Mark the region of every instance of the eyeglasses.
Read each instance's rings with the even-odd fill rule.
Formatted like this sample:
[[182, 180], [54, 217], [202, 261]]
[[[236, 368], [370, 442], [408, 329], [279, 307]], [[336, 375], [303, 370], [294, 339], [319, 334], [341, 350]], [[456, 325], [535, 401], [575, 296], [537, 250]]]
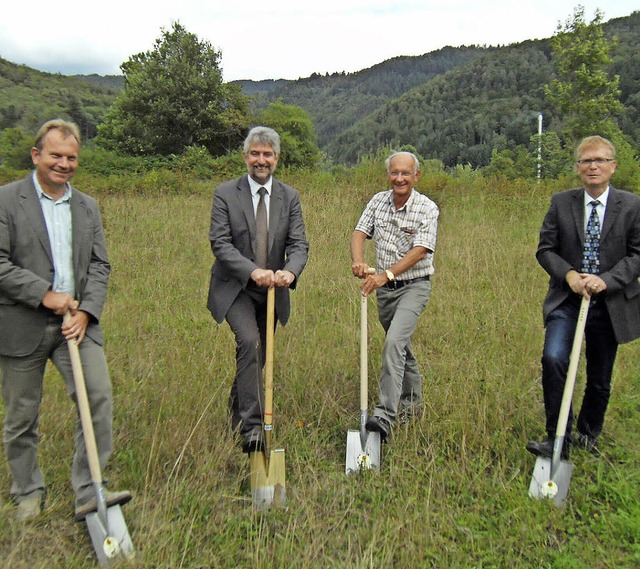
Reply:
[[593, 164], [600, 166], [613, 161], [615, 160], [612, 158], [595, 158], [593, 159], [583, 159], [577, 160], [577, 164], [586, 166], [586, 165], [590, 166]]
[[394, 178], [398, 177], [407, 178], [414, 176], [416, 174], [415, 172], [403, 171], [393, 171], [389, 172], [390, 176]]

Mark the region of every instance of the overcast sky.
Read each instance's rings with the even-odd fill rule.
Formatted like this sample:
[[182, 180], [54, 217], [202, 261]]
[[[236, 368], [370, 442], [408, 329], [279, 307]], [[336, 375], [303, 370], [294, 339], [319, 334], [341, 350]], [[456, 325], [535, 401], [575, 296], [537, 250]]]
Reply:
[[134, 54], [152, 50], [156, 39], [176, 21], [221, 52], [221, 65], [225, 81], [240, 79], [298, 79], [315, 73], [352, 72], [367, 68], [395, 56], [424, 54], [446, 46], [477, 45], [503, 45], [525, 40], [552, 37], [560, 23], [572, 17], [575, 6], [584, 5], [586, 21], [591, 21], [597, 8], [604, 12], [604, 21], [629, 14], [640, 8], [637, 0], [598, 1], [545, 0], [327, 0], [316, 2], [301, 0], [108, 0], [102, 2], [31, 0], [24, 5], [15, 1], [5, 2], [0, 12], [0, 57], [44, 71], [66, 74], [121, 74], [119, 66]]

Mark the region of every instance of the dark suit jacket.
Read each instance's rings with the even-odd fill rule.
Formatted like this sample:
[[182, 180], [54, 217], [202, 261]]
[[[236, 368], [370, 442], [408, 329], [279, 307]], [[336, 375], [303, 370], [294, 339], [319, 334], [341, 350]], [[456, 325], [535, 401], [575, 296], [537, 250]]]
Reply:
[[[600, 237], [600, 276], [606, 284], [605, 299], [617, 340], [621, 344], [640, 337], [640, 239], [640, 196], [611, 187]], [[545, 322], [551, 311], [558, 306], [572, 293], [564, 277], [571, 268], [581, 273], [581, 265], [584, 236], [584, 190], [580, 188], [558, 193], [552, 196], [550, 207], [543, 221], [536, 258], [550, 276], [549, 287], [543, 306], [543, 314]]]
[[[22, 180], [0, 187], [0, 355], [19, 357], [29, 355], [39, 344], [43, 336], [49, 311], [40, 305], [45, 292], [51, 289], [54, 273], [52, 253], [44, 217], [32, 176], [30, 175]], [[71, 198], [73, 259], [76, 299], [80, 301], [79, 309], [89, 313], [90, 321], [86, 333], [91, 339], [101, 345], [103, 341], [99, 320], [106, 298], [110, 270], [99, 208], [94, 199], [73, 188]]]
[[[249, 276], [257, 267], [255, 260], [256, 223], [248, 177], [244, 177], [222, 184], [215, 189], [211, 214], [210, 239], [215, 261], [212, 268], [208, 301], [208, 307], [217, 323], [222, 323], [229, 308], [240, 292], [253, 282]], [[269, 244], [267, 268], [274, 270], [285, 269], [297, 276], [290, 288], [295, 288], [297, 281], [307, 262], [309, 245], [306, 239], [301, 207], [297, 190], [273, 178], [269, 209]], [[278, 320], [284, 325], [288, 321], [290, 310], [289, 289], [278, 287], [276, 291], [276, 311]]]

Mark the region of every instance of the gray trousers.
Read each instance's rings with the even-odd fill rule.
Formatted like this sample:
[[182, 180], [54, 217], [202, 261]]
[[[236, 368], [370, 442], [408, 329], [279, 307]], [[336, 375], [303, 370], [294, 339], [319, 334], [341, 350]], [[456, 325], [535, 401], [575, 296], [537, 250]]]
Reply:
[[425, 280], [408, 284], [395, 290], [390, 290], [383, 286], [377, 289], [378, 317], [386, 333], [383, 351], [380, 381], [380, 399], [372, 415], [384, 417], [393, 425], [401, 408], [419, 404], [422, 399], [422, 383], [418, 365], [412, 350], [411, 339], [419, 318], [429, 299], [431, 288], [431, 281]]
[[[39, 439], [37, 428], [43, 389], [43, 380], [46, 363], [49, 358], [62, 375], [68, 393], [76, 404], [75, 389], [70, 358], [66, 342], [61, 333], [61, 318], [50, 317], [43, 340], [32, 354], [24, 357], [14, 357], [0, 356], [0, 368], [2, 372], [2, 391], [5, 407], [5, 414], [3, 440], [8, 463], [13, 479], [10, 492], [16, 503], [28, 497], [43, 496], [45, 489], [44, 479], [38, 463], [37, 451]], [[98, 451], [100, 465], [103, 470], [112, 451], [112, 390], [103, 349], [86, 335], [79, 346]], [[76, 506], [86, 502], [95, 495], [92, 483], [80, 421], [78, 416], [75, 437], [75, 450], [71, 470], [71, 480], [76, 499]]]
[[226, 314], [226, 319], [235, 336], [236, 346], [236, 374], [231, 389], [229, 400], [232, 430], [238, 430], [243, 437], [262, 434], [264, 387], [262, 374], [266, 358], [266, 301], [267, 297], [266, 292], [249, 293], [242, 290]]

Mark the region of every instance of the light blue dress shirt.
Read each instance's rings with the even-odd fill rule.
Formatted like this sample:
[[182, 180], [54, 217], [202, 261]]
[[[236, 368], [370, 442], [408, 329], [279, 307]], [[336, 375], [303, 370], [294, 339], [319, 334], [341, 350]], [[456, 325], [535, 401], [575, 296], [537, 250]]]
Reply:
[[66, 293], [73, 297], [75, 296], [75, 290], [73, 266], [72, 225], [71, 206], [70, 201], [72, 190], [68, 183], [64, 194], [60, 199], [54, 200], [44, 192], [37, 178], [36, 172], [34, 170], [33, 178], [45, 220], [53, 257], [54, 271], [54, 278], [52, 288], [54, 292]]

